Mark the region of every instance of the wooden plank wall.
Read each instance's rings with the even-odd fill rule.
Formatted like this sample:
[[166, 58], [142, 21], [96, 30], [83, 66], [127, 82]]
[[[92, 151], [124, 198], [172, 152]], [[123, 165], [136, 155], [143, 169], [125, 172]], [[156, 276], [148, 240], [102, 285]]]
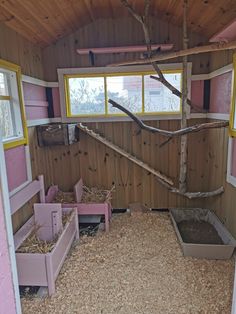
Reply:
[[[82, 177], [86, 185], [108, 188], [115, 182], [116, 188], [113, 201], [113, 207], [127, 207], [129, 203], [140, 202], [151, 208], [184, 207], [199, 207], [213, 209], [235, 237], [236, 235], [236, 213], [235, 209], [236, 199], [235, 188], [226, 182], [228, 135], [227, 129], [206, 130], [189, 136], [188, 167], [188, 191], [202, 191], [213, 190], [223, 185], [226, 191], [220, 196], [207, 199], [189, 200], [171, 193], [159, 184], [153, 176], [90, 137], [81, 132], [79, 142], [70, 146], [61, 146], [40, 148], [37, 143], [36, 129], [32, 127], [29, 131], [33, 176], [35, 177], [39, 174], [44, 174], [46, 187], [53, 183], [58, 185], [64, 191], [71, 191], [78, 178]], [[175, 139], [161, 148], [158, 148], [164, 137], [139, 130], [133, 122], [116, 122], [114, 123], [88, 123], [89, 127], [103, 135], [110, 140], [172, 178], [177, 186], [178, 183], [179, 165], [179, 139]], [[170, 120], [168, 121], [149, 121], [148, 124], [160, 128], [172, 130], [179, 128], [179, 121]], [[16, 217], [14, 221], [14, 226], [19, 226], [29, 209]], [[190, 124], [199, 123], [206, 120], [190, 120]]]
[[23, 74], [38, 78], [43, 79], [42, 50], [40, 47], [36, 46], [21, 36], [11, 29], [6, 26], [2, 23], [0, 23], [0, 58], [17, 64], [21, 66], [22, 72]]
[[[132, 18], [126, 18], [116, 19], [101, 19], [82, 27], [76, 32], [58, 41], [54, 44], [48, 47], [43, 50], [43, 60], [46, 80], [51, 81], [57, 80], [57, 68], [84, 67], [90, 66], [90, 64], [88, 56], [79, 56], [76, 52], [76, 48], [116, 46], [129, 45], [140, 45], [145, 44], [143, 32], [139, 23]], [[167, 22], [155, 18], [150, 18], [150, 22], [151, 38], [154, 43], [172, 43], [175, 45], [174, 49], [177, 50], [182, 47], [182, 29]], [[95, 56], [95, 66], [106, 66], [107, 64], [124, 60], [129, 60], [135, 58], [139, 58], [140, 54], [128, 53], [114, 54], [99, 55]], [[193, 74], [209, 73], [209, 54], [202, 54], [199, 56], [190, 56], [188, 60], [193, 62]], [[189, 35], [189, 46], [193, 46], [203, 44], [207, 40], [202, 36], [191, 33]], [[171, 62], [176, 62], [176, 60], [171, 60]]]
[[209, 174], [207, 183], [209, 187], [209, 189], [213, 189], [223, 184], [225, 191], [220, 197], [208, 199], [205, 200], [205, 207], [214, 210], [227, 227], [232, 233], [236, 238], [236, 189], [230, 184], [226, 182], [228, 141], [229, 138], [227, 129], [219, 129], [217, 130], [208, 130], [207, 133], [208, 133], [206, 137], [207, 141], [205, 148], [205, 154], [207, 163], [207, 167]]
[[[113, 201], [113, 207], [127, 207], [129, 203], [139, 201], [149, 207], [173, 207], [178, 206], [191, 207], [193, 206], [202, 207], [202, 200], [189, 201], [182, 197], [177, 196], [170, 193], [158, 183], [154, 177], [148, 173], [95, 140], [81, 132], [79, 142], [70, 146], [61, 146], [40, 148], [37, 143], [36, 132], [35, 128], [29, 129], [31, 155], [33, 172], [34, 177], [40, 174], [44, 174], [47, 188], [51, 183], [58, 184], [61, 189], [65, 191], [72, 190], [73, 186], [81, 176], [87, 186], [97, 186], [107, 188], [111, 187], [114, 182], [116, 186], [116, 190]], [[160, 149], [159, 146], [165, 138], [156, 134], [151, 134], [145, 131], [140, 132], [136, 125], [132, 122], [117, 122], [113, 123], [88, 123], [89, 127], [96, 130], [114, 143], [120, 146], [157, 169], [170, 176], [177, 185], [178, 180], [179, 164], [179, 140], [175, 139]], [[206, 189], [207, 180], [205, 168], [204, 154], [206, 139], [206, 132], [189, 135], [189, 178], [188, 182], [190, 191], [197, 191]], [[179, 126], [179, 121], [173, 120], [168, 121], [149, 121], [150, 125], [166, 129], [177, 129]]]
[[212, 52], [210, 58], [210, 72], [214, 71], [222, 67], [232, 63], [233, 57], [233, 55], [234, 51], [232, 50], [228, 51], [226, 51]]

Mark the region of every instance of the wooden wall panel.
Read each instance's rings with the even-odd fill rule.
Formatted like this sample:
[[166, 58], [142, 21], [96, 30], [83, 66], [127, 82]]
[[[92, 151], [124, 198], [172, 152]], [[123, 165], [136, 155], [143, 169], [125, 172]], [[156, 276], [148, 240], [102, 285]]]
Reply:
[[222, 195], [218, 197], [205, 200], [205, 207], [214, 210], [220, 218], [226, 225], [236, 238], [236, 195], [235, 188], [230, 184], [226, 182], [227, 162], [228, 138], [228, 129], [220, 129], [218, 130], [209, 130], [207, 135], [208, 141], [208, 145], [206, 145], [205, 155], [207, 159], [207, 167], [209, 174], [208, 179], [208, 183], [209, 189], [214, 189], [219, 186], [223, 184], [225, 191]]
[[[114, 182], [116, 186], [116, 190], [113, 201], [113, 206], [118, 207], [127, 207], [129, 203], [138, 201], [150, 207], [171, 207], [179, 206], [190, 207], [195, 206], [200, 207], [204, 204], [202, 200], [189, 201], [182, 197], [177, 196], [170, 193], [158, 183], [155, 177], [140, 168], [103, 145], [82, 132], [80, 134], [80, 142], [69, 146], [62, 146], [41, 148], [37, 145], [36, 132], [35, 128], [30, 128], [29, 132], [31, 147], [31, 153], [33, 172], [34, 177], [42, 173], [45, 177], [46, 187], [53, 183], [59, 185], [62, 190], [67, 191], [72, 190], [73, 185], [81, 176], [87, 186], [96, 186], [107, 188], [111, 187]], [[113, 123], [90, 123], [89, 127], [104, 135], [113, 142], [140, 158], [155, 168], [171, 176], [176, 183], [178, 183], [179, 161], [179, 140], [175, 139], [168, 144], [160, 148], [159, 145], [163, 142], [165, 138], [156, 134], [151, 134], [145, 131], [140, 132], [134, 123], [130, 122], [117, 122]], [[189, 171], [190, 175], [189, 182], [189, 189], [192, 191], [198, 191], [206, 188], [206, 177], [204, 157], [200, 154], [205, 151], [206, 139], [206, 132], [189, 136], [189, 156], [190, 164]], [[179, 121], [150, 121], [150, 125], [162, 128], [175, 129], [179, 127]]]
[[11, 29], [6, 26], [2, 23], [0, 23], [0, 58], [17, 64], [21, 66], [22, 72], [23, 74], [38, 78], [43, 79], [42, 50], [41, 48], [36, 46], [21, 36]]
[[233, 56], [234, 50], [228, 50], [224, 51], [212, 52], [210, 58], [210, 72], [214, 71], [222, 67], [232, 63], [233, 61]]
[[[85, 67], [91, 66], [88, 56], [81, 56], [76, 53], [77, 48], [99, 47], [110, 46], [135, 45], [141, 45], [145, 43], [142, 29], [138, 22], [131, 17], [116, 19], [101, 19], [82, 27], [76, 32], [60, 40], [54, 44], [44, 49], [43, 54], [43, 58], [45, 74], [46, 79], [50, 81], [57, 80], [56, 68]], [[154, 43], [172, 43], [175, 45], [174, 49], [177, 50], [182, 47], [182, 29], [167, 22], [154, 18], [150, 18], [150, 22], [151, 38]], [[124, 60], [129, 60], [135, 58], [139, 58], [140, 54], [130, 53], [117, 54], [95, 55], [95, 66], [106, 66], [107, 64]], [[199, 56], [193, 56], [189, 57], [189, 61], [193, 61], [193, 73], [197, 74], [209, 72], [209, 54], [202, 54]], [[202, 36], [194, 34], [189, 34], [189, 47], [204, 43], [207, 40]], [[176, 62], [172, 60], [170, 62]]]

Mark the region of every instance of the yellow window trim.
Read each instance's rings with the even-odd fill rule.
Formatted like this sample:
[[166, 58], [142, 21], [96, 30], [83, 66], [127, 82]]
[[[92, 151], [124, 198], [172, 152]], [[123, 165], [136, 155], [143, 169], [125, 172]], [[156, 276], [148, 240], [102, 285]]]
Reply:
[[2, 96], [1, 94], [0, 99], [1, 100], [6, 100], [10, 101], [11, 97], [9, 96]]
[[[141, 71], [139, 72], [125, 72], [109, 73], [105, 72], [101, 73], [92, 73], [66, 74], [64, 76], [65, 100], [66, 106], [66, 116], [69, 118], [100, 118], [119, 117], [123, 117], [127, 115], [122, 113], [120, 114], [109, 114], [108, 111], [107, 83], [107, 77], [120, 76], [142, 76], [142, 111], [134, 114], [147, 116], [154, 115], [176, 115], [181, 114], [181, 99], [180, 102], [180, 110], [171, 112], [164, 111], [154, 112], [145, 112], [144, 95], [144, 76], [149, 75], [157, 75], [156, 71]], [[75, 115], [71, 113], [70, 99], [69, 90], [69, 78], [92, 78], [95, 77], [104, 77], [105, 99], [105, 114], [83, 114]], [[182, 70], [178, 69], [174, 70], [163, 70], [162, 73], [165, 74], [182, 74]], [[182, 88], [182, 75], [181, 76], [181, 82], [180, 84]]]
[[[4, 143], [4, 149], [9, 149], [18, 146], [23, 145], [27, 145], [28, 143], [28, 131], [26, 121], [25, 108], [24, 103], [22, 90], [21, 71], [21, 67], [13, 63], [0, 59], [0, 68], [2, 68], [16, 73], [16, 78], [17, 82], [18, 92], [20, 106], [22, 123], [23, 133], [24, 137], [16, 140], [10, 141]], [[9, 97], [8, 101], [9, 100], [11, 100], [9, 96], [1, 96], [4, 97]]]

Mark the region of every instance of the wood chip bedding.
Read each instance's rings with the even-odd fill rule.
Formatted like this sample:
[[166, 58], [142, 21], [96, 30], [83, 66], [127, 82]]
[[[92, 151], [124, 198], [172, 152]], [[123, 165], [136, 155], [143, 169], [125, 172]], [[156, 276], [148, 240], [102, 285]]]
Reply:
[[122, 214], [113, 219], [109, 233], [100, 233], [95, 237], [83, 237], [66, 260], [56, 284], [56, 294], [51, 298], [42, 299], [36, 298], [32, 299], [22, 298], [23, 313], [27, 314], [36, 313], [40, 314], [44, 313], [51, 314], [55, 313], [72, 314], [111, 314], [115, 313], [126, 314], [179, 314], [183, 313], [230, 314], [234, 273], [234, 259], [226, 261], [202, 260], [183, 256], [168, 214], [151, 212], [143, 213], [138, 212], [131, 215]]

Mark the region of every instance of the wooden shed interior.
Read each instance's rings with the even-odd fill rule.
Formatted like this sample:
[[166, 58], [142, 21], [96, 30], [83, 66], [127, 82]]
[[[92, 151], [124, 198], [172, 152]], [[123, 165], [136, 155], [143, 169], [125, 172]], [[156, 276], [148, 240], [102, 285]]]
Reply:
[[[115, 184], [112, 200], [112, 208], [129, 208], [130, 204], [137, 203], [151, 209], [188, 208], [205, 208], [213, 211], [232, 235], [236, 238], [236, 142], [234, 138], [236, 134], [235, 109], [236, 85], [234, 79], [236, 39], [236, 0], [151, 0], [40, 0], [0, 0], [0, 103], [8, 99], [1, 92], [1, 70], [9, 64], [20, 66], [25, 119], [22, 123], [25, 142], [11, 143], [7, 138], [3, 140], [9, 195], [9, 199], [40, 175], [44, 176], [45, 191], [54, 183], [64, 192], [72, 191], [75, 184], [81, 177], [86, 186], [103, 188], [108, 190]], [[108, 99], [113, 97], [118, 101], [118, 92], [114, 88], [109, 90], [109, 78], [122, 76], [132, 85], [132, 76], [137, 78], [140, 74], [141, 83], [134, 82], [129, 92], [137, 94], [137, 83], [141, 99], [137, 117], [147, 125], [161, 130], [174, 131], [188, 127], [216, 123], [217, 127], [205, 127], [197, 132], [190, 132], [186, 135], [167, 137], [160, 132], [148, 132], [120, 110], [117, 115], [111, 108]], [[178, 109], [145, 110], [145, 84], [157, 84], [159, 94], [163, 92], [162, 82], [144, 83], [150, 73], [157, 76], [152, 60], [160, 67], [164, 74], [179, 74], [182, 94], [180, 98], [170, 93], [166, 97], [172, 101], [172, 96], [178, 99]], [[79, 141], [70, 145], [39, 146], [37, 127], [53, 123], [74, 124], [81, 123], [122, 150], [123, 154], [93, 137], [88, 133], [79, 128]], [[100, 112], [93, 109], [74, 113], [79, 108], [79, 104], [73, 109], [70, 82], [84, 78], [104, 79], [104, 90], [98, 95], [104, 102], [104, 111]], [[33, 215], [33, 204], [39, 200], [34, 197], [12, 215], [12, 227], [14, 235]], [[160, 183], [160, 178], [153, 174], [152, 169], [171, 179], [171, 186]], [[187, 193], [215, 192], [215, 196], [186, 197]], [[149, 167], [147, 170], [126, 156], [131, 155]], [[185, 166], [185, 187], [181, 186], [180, 179]], [[186, 33], [183, 32], [184, 10], [186, 4]], [[154, 89], [149, 94], [150, 99], [157, 99]], [[145, 24], [148, 28], [150, 43], [145, 36]], [[160, 47], [150, 52], [148, 48], [150, 44]], [[176, 52], [175, 58], [168, 59], [164, 56]], [[87, 53], [79, 53], [79, 49], [87, 49]], [[188, 105], [187, 97], [191, 100], [192, 107]], [[127, 105], [129, 110], [136, 114], [135, 110]], [[116, 51], [120, 47], [126, 51], [122, 52]], [[144, 13], [149, 3], [148, 14]], [[96, 93], [95, 89], [90, 89], [90, 93]], [[187, 54], [177, 54], [186, 50]], [[135, 18], [135, 13], [141, 20]], [[4, 118], [0, 117], [2, 125]], [[108, 47], [109, 53], [104, 52]], [[174, 192], [173, 187], [179, 191]]]

